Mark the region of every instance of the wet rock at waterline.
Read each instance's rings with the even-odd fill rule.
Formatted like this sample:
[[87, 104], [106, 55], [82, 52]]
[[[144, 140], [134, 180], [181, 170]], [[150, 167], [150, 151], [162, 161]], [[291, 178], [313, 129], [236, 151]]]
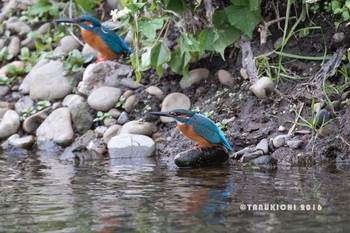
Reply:
[[216, 166], [221, 165], [227, 161], [228, 161], [229, 157], [228, 153], [222, 148], [218, 147], [211, 149], [202, 149], [202, 151], [197, 149], [192, 149], [182, 152], [175, 156], [174, 160], [175, 164], [179, 167], [201, 167]]
[[17, 132], [18, 129], [20, 125], [20, 118], [17, 112], [13, 110], [7, 110], [2, 118], [1, 120], [0, 118], [0, 139], [6, 138]]
[[15, 147], [19, 148], [28, 149], [35, 143], [35, 139], [34, 136], [30, 135], [21, 137], [17, 134], [15, 134], [8, 138], [9, 145], [10, 144]]
[[277, 159], [271, 156], [267, 155], [263, 155], [263, 156], [258, 157], [250, 161], [250, 164], [255, 166], [270, 167], [276, 167], [277, 165]]
[[156, 150], [155, 144], [153, 140], [149, 137], [143, 135], [123, 134], [119, 134], [119, 135], [112, 137], [109, 141], [107, 145], [109, 153], [110, 158], [138, 158], [136, 157], [143, 158], [150, 157], [154, 155]]
[[36, 135], [39, 141], [44, 141], [51, 140], [60, 145], [64, 146], [68, 145], [72, 142], [74, 138], [74, 134], [71, 122], [71, 114], [68, 108], [64, 107], [57, 109], [50, 114], [39, 127], [36, 131]]
[[35, 132], [40, 125], [48, 116], [50, 111], [51, 111], [51, 107], [44, 109], [30, 116], [25, 119], [22, 125], [23, 130], [28, 133], [35, 133]]

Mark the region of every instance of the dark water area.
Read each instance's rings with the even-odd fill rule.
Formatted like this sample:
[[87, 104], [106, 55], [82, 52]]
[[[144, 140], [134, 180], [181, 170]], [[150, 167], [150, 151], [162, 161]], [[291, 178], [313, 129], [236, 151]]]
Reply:
[[[350, 228], [348, 221], [350, 217], [349, 206], [350, 194], [349, 165], [324, 164], [313, 167], [280, 167], [275, 170], [267, 170], [255, 169], [232, 163], [224, 167], [197, 169], [178, 169], [174, 166], [153, 160], [149, 160], [142, 164], [120, 165], [118, 161], [108, 160], [82, 164], [77, 164], [59, 161], [54, 154], [19, 156], [0, 154], [0, 232], [202, 232], [334, 232], [349, 232]], [[280, 210], [288, 207], [290, 210]], [[258, 210], [252, 208], [263, 208]]]

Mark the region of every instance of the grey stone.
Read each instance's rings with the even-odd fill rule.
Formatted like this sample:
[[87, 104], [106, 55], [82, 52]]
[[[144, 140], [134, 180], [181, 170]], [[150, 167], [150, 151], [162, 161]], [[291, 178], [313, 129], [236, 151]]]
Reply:
[[113, 118], [107, 118], [103, 120], [104, 125], [107, 127], [109, 127], [116, 124], [117, 123], [117, 119]]
[[47, 22], [43, 24], [35, 31], [38, 33], [43, 34], [47, 33], [51, 26], [51, 23]]
[[132, 90], [126, 90], [123, 94], [122, 96], [126, 99], [131, 96], [135, 94], [136, 93]]
[[253, 165], [258, 166], [269, 167], [273, 167], [277, 166], [277, 164], [278, 160], [272, 156], [264, 155], [265, 156], [261, 156], [254, 159], [249, 162]]
[[73, 142], [74, 134], [71, 122], [71, 114], [68, 108], [63, 107], [53, 111], [36, 130], [36, 134], [38, 141], [44, 141], [51, 140], [60, 145], [66, 146]]
[[153, 86], [150, 86], [144, 90], [149, 94], [153, 96], [156, 96], [157, 98], [162, 99], [164, 97], [164, 93], [163, 92], [159, 87]]
[[257, 150], [262, 150], [264, 154], [267, 154], [268, 152], [268, 140], [266, 139], [262, 139], [256, 147]]
[[128, 97], [123, 105], [124, 110], [129, 113], [131, 112], [134, 106], [136, 98], [136, 95], [132, 95]]
[[75, 49], [79, 49], [81, 46], [79, 42], [72, 36], [70, 35], [68, 35], [64, 37], [60, 40], [60, 43], [61, 49], [63, 53], [69, 52]]
[[8, 86], [0, 85], [0, 97], [4, 97], [5, 96], [9, 93], [10, 89]]
[[107, 130], [108, 128], [105, 126], [100, 126], [96, 127], [94, 131], [97, 138], [99, 138], [103, 137], [103, 136]]
[[128, 121], [129, 117], [127, 113], [124, 111], [123, 111], [119, 117], [117, 121], [119, 125], [120, 124], [122, 125], [124, 124]]
[[288, 137], [288, 135], [279, 135], [275, 137], [272, 141], [274, 147], [277, 148], [284, 146]]
[[344, 32], [340, 32], [336, 33], [333, 35], [333, 39], [334, 43], [342, 43], [346, 37]]
[[331, 117], [329, 112], [325, 109], [323, 109], [317, 113], [315, 117], [315, 125], [318, 127], [320, 127], [325, 124], [329, 121]]
[[4, 39], [0, 39], [0, 49], [2, 49], [5, 45], [5, 40]]
[[44, 59], [39, 61], [38, 61], [28, 74], [26, 76], [22, 82], [19, 88], [19, 91], [23, 94], [29, 94], [31, 82], [32, 78], [37, 75], [38, 71], [41, 66], [43, 66], [49, 62], [49, 60]]
[[203, 80], [208, 78], [209, 76], [209, 70], [205, 68], [196, 68], [198, 69], [191, 70], [189, 73], [189, 77], [183, 77], [180, 82], [180, 85], [182, 89], [185, 89], [190, 87], [195, 84], [199, 84]]
[[229, 157], [228, 153], [223, 148], [217, 147], [212, 149], [200, 150], [192, 149], [188, 150], [176, 155], [174, 159], [175, 164], [179, 167], [201, 167], [216, 166], [221, 165], [228, 161]]
[[8, 30], [12, 30], [20, 34], [26, 34], [33, 30], [31, 28], [31, 27], [25, 23], [21, 21], [18, 17], [10, 17], [6, 22], [6, 27]]
[[114, 108], [112, 108], [112, 109], [107, 112], [113, 117], [113, 118], [118, 119], [121, 114], [122, 113], [118, 110]]
[[106, 61], [102, 62], [96, 63], [91, 64], [86, 68], [84, 72], [82, 81], [78, 84], [78, 92], [85, 96], [89, 96], [92, 91], [102, 86], [106, 86], [117, 87], [120, 83], [120, 79], [127, 76], [132, 70], [132, 67], [125, 65], [120, 64], [112, 61]]
[[35, 137], [31, 135], [26, 136], [22, 137], [21, 137], [17, 134], [15, 134], [8, 138], [9, 143], [15, 147], [17, 147], [27, 149], [31, 147], [33, 145], [35, 141]]
[[120, 131], [120, 134], [137, 134], [141, 135], [152, 136], [153, 132], [153, 128], [152, 124], [148, 122], [135, 121], [131, 121], [124, 124]]
[[143, 158], [148, 157], [155, 155], [155, 151], [156, 149], [154, 141], [149, 137], [142, 135], [127, 134], [123, 134], [112, 137], [109, 141], [107, 145], [109, 152], [110, 158], [122, 158], [139, 157]]
[[217, 75], [219, 80], [223, 85], [230, 86], [230, 87], [234, 86], [234, 80], [232, 74], [225, 70], [221, 69], [222, 70], [219, 70]]
[[250, 91], [254, 93], [257, 98], [262, 99], [267, 98], [274, 90], [275, 85], [271, 79], [267, 77], [262, 77], [249, 88]]
[[20, 50], [20, 43], [21, 45], [19, 37], [13, 36], [15, 37], [12, 37], [8, 47], [8, 50], [9, 54], [13, 55], [15, 57], [19, 54]]
[[106, 143], [108, 143], [111, 138], [119, 134], [120, 131], [122, 127], [123, 126], [119, 125], [115, 124], [115, 125], [110, 126], [105, 132], [103, 135], [103, 141]]
[[104, 86], [94, 90], [89, 96], [87, 100], [87, 101], [91, 108], [92, 108], [98, 111], [108, 111], [114, 107], [118, 101], [120, 97], [122, 91], [118, 88]]
[[[166, 96], [162, 103], [162, 106], [161, 111], [170, 111], [176, 109], [188, 109], [191, 107], [191, 103], [189, 97], [181, 93], [175, 93], [172, 93]], [[167, 117], [160, 117], [160, 120], [164, 123], [165, 123], [176, 121], [173, 118]]]
[[0, 139], [6, 138], [16, 133], [20, 125], [20, 118], [17, 112], [13, 110], [9, 109], [11, 110], [7, 110], [4, 115], [0, 121]]
[[303, 141], [301, 140], [287, 140], [287, 144], [290, 148], [294, 149], [298, 149], [301, 148], [301, 147], [303, 143]]
[[42, 122], [47, 118], [49, 113], [51, 110], [51, 108], [47, 108], [45, 109], [40, 111], [32, 115], [25, 119], [22, 125], [23, 130], [28, 133], [35, 133], [35, 132]]
[[31, 37], [26, 37], [25, 39], [21, 41], [21, 47], [26, 47], [31, 50], [35, 49], [35, 42], [33, 38]]
[[242, 163], [246, 163], [252, 160], [261, 156], [263, 156], [263, 152], [262, 150], [258, 150], [253, 152], [249, 152], [245, 154], [244, 154], [240, 160]]
[[77, 133], [82, 134], [89, 130], [92, 127], [93, 123], [93, 118], [89, 112], [89, 105], [85, 102], [78, 103], [80, 102], [73, 104], [69, 107], [71, 114], [74, 127], [75, 128]]
[[18, 100], [15, 104], [15, 109], [17, 113], [21, 114], [24, 110], [34, 106], [34, 101], [29, 97], [31, 96], [24, 96]]
[[85, 102], [85, 98], [83, 96], [75, 94], [70, 94], [68, 95], [63, 99], [62, 106], [66, 107], [70, 107], [76, 104], [80, 103], [80, 104]]
[[120, 84], [128, 88], [132, 89], [136, 89], [144, 85], [140, 84], [141, 83], [136, 83], [136, 81], [130, 78], [125, 78], [121, 79], [121, 80]]
[[98, 52], [89, 45], [90, 44], [85, 43], [85, 44], [82, 50], [82, 54], [83, 56], [92, 55], [95, 59], [98, 58]]
[[30, 97], [34, 100], [51, 100], [60, 99], [71, 93], [72, 87], [69, 82], [67, 78], [64, 76], [63, 63], [59, 61], [50, 61], [50, 62], [41, 66], [36, 70], [29, 72], [32, 76], [30, 86]]

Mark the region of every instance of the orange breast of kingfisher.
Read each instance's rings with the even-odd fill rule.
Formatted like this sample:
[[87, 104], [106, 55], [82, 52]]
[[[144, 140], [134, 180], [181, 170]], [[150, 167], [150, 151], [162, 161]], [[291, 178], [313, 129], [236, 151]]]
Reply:
[[82, 36], [86, 43], [87, 43], [93, 48], [99, 52], [100, 52], [102, 56], [107, 58], [108, 59], [116, 59], [120, 56], [112, 50], [103, 40], [101, 37], [88, 30], [82, 29]]
[[193, 130], [193, 126], [192, 125], [188, 125], [185, 123], [178, 123], [178, 126], [181, 132], [185, 135], [192, 140], [197, 142], [200, 146], [209, 148], [213, 147], [217, 146], [216, 145], [212, 143], [200, 136]]

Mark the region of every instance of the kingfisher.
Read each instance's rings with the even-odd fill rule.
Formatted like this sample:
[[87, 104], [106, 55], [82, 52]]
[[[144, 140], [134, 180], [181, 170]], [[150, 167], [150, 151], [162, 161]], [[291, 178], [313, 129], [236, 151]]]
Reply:
[[230, 151], [235, 151], [228, 142], [223, 133], [215, 123], [204, 115], [198, 114], [192, 111], [184, 109], [177, 109], [167, 112], [150, 112], [150, 114], [160, 116], [170, 117], [174, 118], [177, 122], [178, 127], [181, 132], [186, 136], [199, 144], [199, 148], [204, 147], [202, 148], [224, 147]]
[[86, 43], [99, 52], [101, 55], [96, 62], [103, 61], [110, 59], [118, 59], [121, 54], [127, 55], [133, 53], [124, 40], [117, 34], [106, 26], [102, 25], [100, 21], [96, 18], [89, 15], [82, 15], [78, 17], [73, 19], [59, 19], [54, 21], [57, 23], [69, 23], [78, 25], [81, 29], [82, 36]]

